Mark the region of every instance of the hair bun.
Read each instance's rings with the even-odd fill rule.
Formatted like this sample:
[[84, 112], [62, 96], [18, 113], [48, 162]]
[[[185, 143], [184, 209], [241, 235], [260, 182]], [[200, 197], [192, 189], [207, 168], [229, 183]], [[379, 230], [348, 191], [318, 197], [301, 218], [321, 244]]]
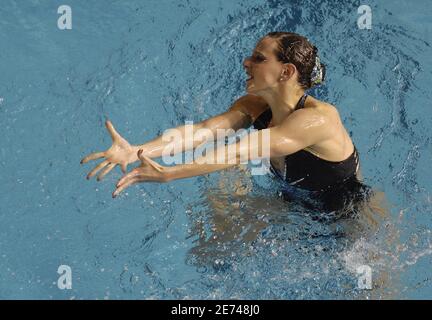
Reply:
[[314, 45], [305, 37], [295, 33], [289, 32], [271, 32], [267, 34], [267, 36], [274, 39], [277, 44], [276, 54], [277, 60], [284, 64], [291, 63], [295, 65], [299, 74], [297, 81], [302, 88], [306, 90], [316, 85], [318, 85], [324, 82], [326, 70], [325, 65], [320, 62], [318, 52], [318, 48]]

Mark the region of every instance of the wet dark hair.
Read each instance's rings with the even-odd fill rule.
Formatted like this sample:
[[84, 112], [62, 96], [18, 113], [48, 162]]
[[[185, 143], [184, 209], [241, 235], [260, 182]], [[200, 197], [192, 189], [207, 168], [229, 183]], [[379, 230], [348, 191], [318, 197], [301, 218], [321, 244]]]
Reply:
[[283, 63], [291, 63], [295, 65], [299, 73], [298, 80], [303, 89], [309, 89], [316, 85], [321, 84], [325, 79], [326, 66], [320, 62], [318, 54], [318, 49], [308, 41], [308, 39], [298, 34], [289, 32], [270, 32], [265, 36], [275, 39], [278, 44], [278, 49], [275, 53], [279, 61]]

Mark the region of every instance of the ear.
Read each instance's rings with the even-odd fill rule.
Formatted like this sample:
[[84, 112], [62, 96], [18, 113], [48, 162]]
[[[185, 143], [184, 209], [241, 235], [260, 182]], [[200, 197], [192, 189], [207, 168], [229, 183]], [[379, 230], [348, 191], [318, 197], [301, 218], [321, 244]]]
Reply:
[[297, 69], [296, 68], [294, 64], [290, 63], [285, 63], [282, 68], [281, 76], [281, 80], [288, 80], [295, 74]]

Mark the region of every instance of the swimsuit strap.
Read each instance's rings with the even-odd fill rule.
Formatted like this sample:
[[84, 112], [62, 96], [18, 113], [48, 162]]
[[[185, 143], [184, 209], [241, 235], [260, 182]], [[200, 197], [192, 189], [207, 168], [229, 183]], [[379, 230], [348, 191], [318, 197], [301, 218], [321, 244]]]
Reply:
[[305, 101], [308, 95], [307, 93], [304, 93], [302, 97], [300, 98], [295, 107], [295, 110], [303, 108], [304, 106]]
[[[308, 96], [307, 93], [304, 93], [297, 103], [294, 110], [300, 109], [304, 107], [304, 104], [307, 97]], [[283, 180], [286, 180], [287, 176], [287, 169], [286, 156], [285, 158], [284, 165]], [[276, 170], [274, 169], [274, 171], [278, 171]], [[279, 172], [278, 175], [280, 176]]]
[[[304, 106], [305, 101], [308, 95], [307, 93], [304, 93], [300, 99], [298, 101], [294, 109], [295, 110], [303, 108]], [[283, 176], [274, 168], [272, 163], [270, 162], [271, 169], [283, 180], [286, 180], [286, 176], [287, 170], [286, 163], [285, 161]], [[271, 121], [272, 117], [271, 108], [270, 108], [265, 111], [269, 113], [265, 115], [268, 121], [267, 120], [267, 125], [264, 126], [267, 127], [268, 127], [268, 123]]]

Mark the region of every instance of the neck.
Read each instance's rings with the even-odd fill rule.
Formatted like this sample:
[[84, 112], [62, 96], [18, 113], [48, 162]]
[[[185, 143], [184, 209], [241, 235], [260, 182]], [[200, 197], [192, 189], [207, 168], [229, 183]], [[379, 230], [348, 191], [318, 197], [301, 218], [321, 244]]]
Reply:
[[275, 92], [262, 94], [262, 98], [265, 100], [272, 110], [273, 118], [275, 121], [280, 122], [290, 114], [295, 111], [298, 102], [305, 92], [302, 88], [298, 87], [294, 88], [281, 87]]

